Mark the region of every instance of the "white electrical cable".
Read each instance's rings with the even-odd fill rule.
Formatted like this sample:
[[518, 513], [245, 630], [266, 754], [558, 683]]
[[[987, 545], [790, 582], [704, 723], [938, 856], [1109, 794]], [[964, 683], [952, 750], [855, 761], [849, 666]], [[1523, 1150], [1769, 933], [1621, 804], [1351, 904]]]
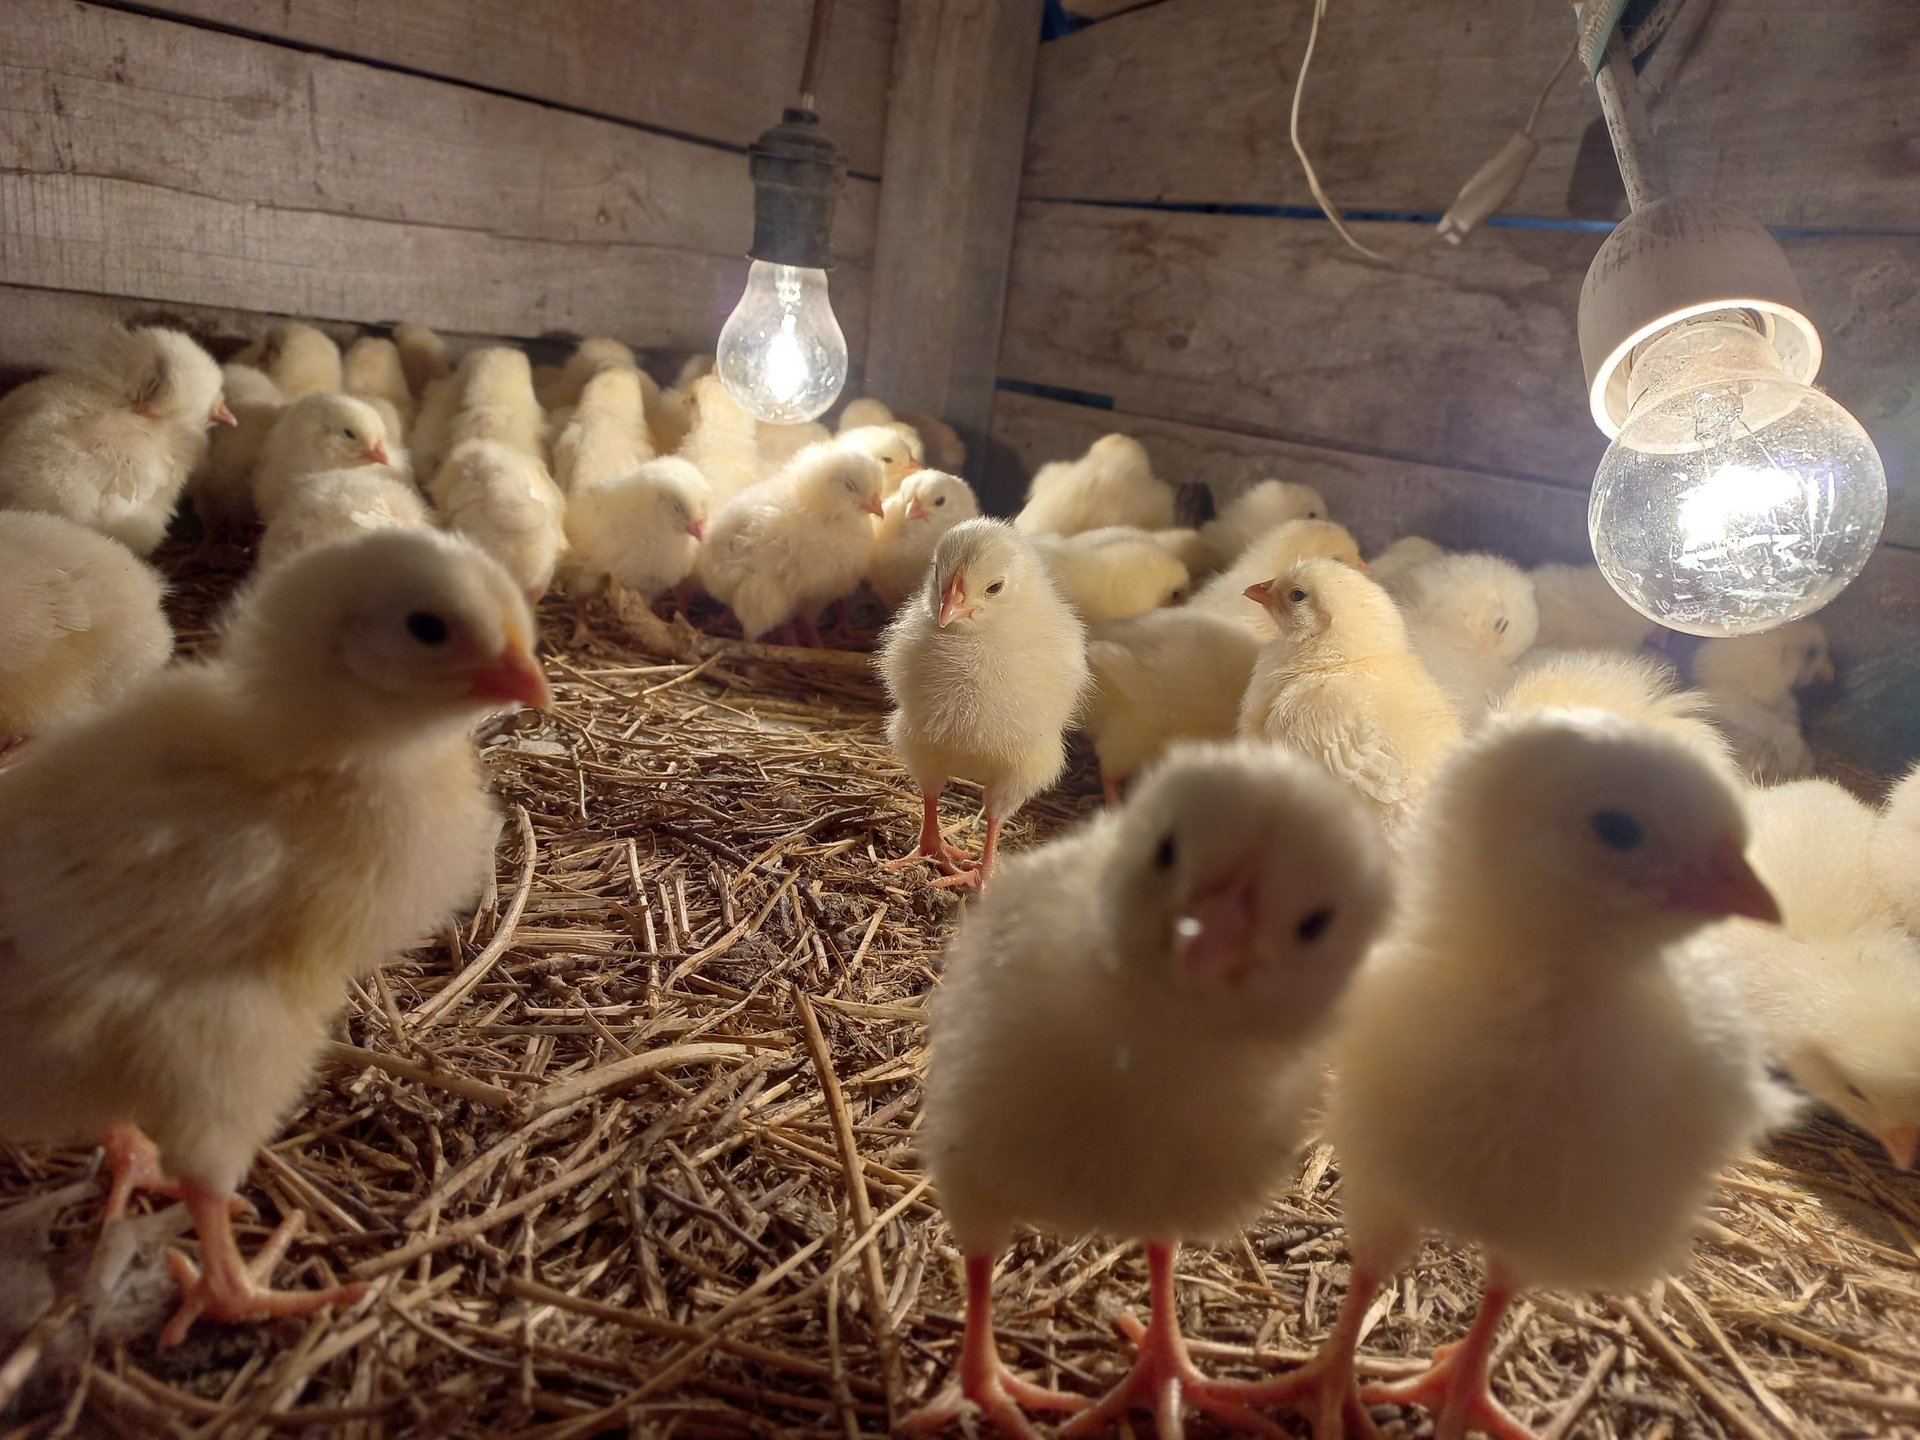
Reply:
[[1328, 0], [1315, 0], [1309, 35], [1298, 73], [1291, 106], [1290, 135], [1292, 146], [1303, 168], [1313, 198], [1344, 241], [1355, 250], [1373, 259], [1387, 261], [1388, 257], [1360, 242], [1348, 229], [1339, 208], [1325, 192], [1300, 138], [1300, 118], [1305, 81], [1314, 52], [1320, 27]]

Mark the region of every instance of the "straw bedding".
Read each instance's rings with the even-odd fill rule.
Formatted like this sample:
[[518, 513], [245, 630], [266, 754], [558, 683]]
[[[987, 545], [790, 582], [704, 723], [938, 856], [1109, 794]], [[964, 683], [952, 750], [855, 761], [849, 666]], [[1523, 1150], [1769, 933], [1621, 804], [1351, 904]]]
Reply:
[[[507, 815], [495, 887], [467, 926], [408, 956], [353, 993], [313, 1094], [255, 1166], [246, 1192], [265, 1220], [240, 1227], [249, 1251], [283, 1208], [304, 1208], [313, 1225], [278, 1275], [287, 1286], [350, 1274], [374, 1282], [369, 1297], [341, 1314], [259, 1327], [200, 1326], [177, 1351], [152, 1346], [169, 1295], [159, 1241], [131, 1259], [112, 1312], [81, 1316], [67, 1303], [98, 1230], [86, 1151], [0, 1152], [0, 1203], [50, 1196], [51, 1263], [20, 1242], [35, 1211], [0, 1211], [0, 1291], [42, 1288], [55, 1306], [25, 1337], [0, 1344], [0, 1437], [104, 1434], [234, 1436], [434, 1434], [489, 1437], [876, 1435], [944, 1379], [960, 1335], [957, 1261], [912, 1148], [926, 999], [958, 901], [876, 861], [911, 847], [918, 807], [881, 734], [882, 696], [859, 658], [812, 661], [710, 643], [626, 604], [574, 612], [551, 600], [542, 619], [557, 709], [496, 722], [481, 737]], [[1644, 1296], [1523, 1300], [1495, 1367], [1495, 1390], [1546, 1437], [1920, 1435], [1920, 1183], [1890, 1173], [1862, 1137], [1818, 1121], [1728, 1175], [1691, 1271]], [[1182, 1257], [1184, 1319], [1203, 1365], [1244, 1375], [1307, 1352], [1329, 1327], [1346, 1279], [1337, 1164], [1311, 1148], [1295, 1188], [1235, 1244]], [[1092, 1391], [1116, 1377], [1126, 1359], [1112, 1319], [1144, 1300], [1141, 1257], [1109, 1238], [1032, 1238], [1014, 1248], [998, 1288], [1003, 1341], [1028, 1374]], [[1370, 1315], [1365, 1368], [1396, 1376], [1464, 1328], [1478, 1286], [1470, 1258], [1433, 1244]], [[183, 640], [194, 645], [240, 569], [170, 550]], [[1016, 849], [1094, 805], [1098, 788], [1086, 767], [1009, 829]], [[964, 787], [946, 813], [964, 824]]]

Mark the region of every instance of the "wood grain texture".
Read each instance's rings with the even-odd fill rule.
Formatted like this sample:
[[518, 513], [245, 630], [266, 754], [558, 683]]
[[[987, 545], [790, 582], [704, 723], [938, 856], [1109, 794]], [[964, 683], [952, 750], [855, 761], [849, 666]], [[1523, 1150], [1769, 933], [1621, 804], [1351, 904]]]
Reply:
[[[778, 120], [782, 108], [795, 102], [811, 9], [810, 0], [727, 0], [721, 5], [680, 0], [272, 0], [163, 0], [149, 9], [653, 127], [740, 148]], [[834, 11], [818, 107], [824, 123], [857, 172], [879, 174], [896, 0], [840, 0]]]
[[[1264, 477], [1310, 482], [1325, 494], [1332, 512], [1371, 553], [1403, 534], [1423, 534], [1448, 548], [1491, 550], [1530, 565], [1551, 560], [1588, 562], [1585, 493], [1544, 483], [1462, 472], [1002, 392], [993, 421], [996, 457], [1014, 473], [994, 477], [1015, 495], [1038, 463], [1079, 454], [1099, 435], [1118, 429], [1141, 440], [1164, 478], [1207, 484], [1221, 500]], [[1869, 793], [1920, 757], [1920, 657], [1913, 640], [1920, 632], [1920, 553], [1882, 545], [1861, 576], [1820, 617], [1830, 631], [1841, 678], [1837, 690], [1807, 708], [1808, 739], [1834, 772]]]
[[1042, 20], [1041, 0], [917, 0], [901, 11], [881, 198], [868, 349], [868, 390], [897, 408], [940, 415], [958, 431], [977, 467], [992, 410], [1031, 80]]
[[[1656, 51], [1652, 116], [1673, 185], [1743, 208], [1769, 224], [1915, 230], [1920, 168], [1920, 106], [1914, 102], [1920, 32], [1911, 0], [1716, 0], [1689, 0], [1705, 24]], [[1047, 44], [1037, 78], [1025, 190], [1033, 198], [1312, 205], [1288, 136], [1288, 106], [1311, 15], [1312, 0], [1163, 0]], [[1569, 7], [1540, 0], [1428, 0], [1399, 4], [1330, 4], [1308, 81], [1302, 135], [1330, 194], [1347, 208], [1444, 211], [1462, 184], [1518, 130], [1570, 40]], [[1613, 219], [1625, 211], [1591, 89], [1571, 70], [1556, 89], [1536, 132], [1542, 149], [1507, 213]]]
[[[1491, 229], [1464, 247], [1408, 247], [1410, 226], [1376, 224], [1357, 227], [1365, 242], [1404, 259], [1380, 265], [1345, 248], [1323, 222], [1026, 202], [1017, 227], [1001, 358], [1005, 377], [1109, 396], [1131, 413], [1586, 487], [1606, 445], [1589, 418], [1574, 326], [1579, 287], [1599, 238], [1577, 233]], [[1882, 451], [1894, 493], [1887, 537], [1920, 545], [1920, 378], [1912, 365], [1912, 336], [1920, 331], [1920, 237], [1830, 236], [1785, 242], [1828, 350], [1821, 381], [1866, 424]]]

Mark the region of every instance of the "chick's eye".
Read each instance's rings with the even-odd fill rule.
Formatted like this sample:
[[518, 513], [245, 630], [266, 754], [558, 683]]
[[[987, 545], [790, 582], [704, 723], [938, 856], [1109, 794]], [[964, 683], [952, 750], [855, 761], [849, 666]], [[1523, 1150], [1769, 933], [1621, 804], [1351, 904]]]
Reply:
[[1643, 832], [1638, 822], [1622, 811], [1604, 810], [1591, 815], [1590, 823], [1594, 833], [1604, 845], [1611, 849], [1623, 852], [1635, 849], [1643, 842]]
[[1494, 622], [1493, 629], [1496, 634], [1504, 634], [1507, 630], [1509, 626], [1509, 622], [1507, 618], [1501, 617]]
[[933, 502], [936, 507], [944, 506], [946, 502], [946, 496], [940, 496]]
[[1327, 932], [1336, 916], [1332, 907], [1322, 907], [1311, 912], [1300, 921], [1297, 927], [1297, 936], [1303, 942], [1310, 943], [1315, 941]]
[[354, 430], [350, 428], [344, 428], [339, 432], [342, 436], [350, 440], [355, 440], [358, 438]]
[[1005, 581], [1001, 580], [996, 580], [986, 587], [985, 593], [990, 596], [999, 594], [1003, 590]]
[[1313, 509], [1309, 509], [1306, 513], [1306, 518], [1311, 519], [1321, 519], [1319, 510]]
[[430, 612], [418, 611], [407, 615], [405, 622], [407, 631], [416, 640], [425, 645], [437, 646], [446, 642], [451, 630], [444, 618]]
[[1291, 603], [1304, 603], [1308, 598], [1307, 592], [1302, 588], [1296, 586], [1289, 591], [1288, 598]]
[[1162, 838], [1155, 852], [1154, 861], [1157, 868], [1164, 871], [1169, 870], [1173, 867], [1177, 855], [1175, 837], [1170, 834]]
[[1848, 1084], [1847, 1089], [1850, 1096], [1863, 1103], [1867, 1102], [1867, 1097], [1860, 1087], [1854, 1084]]

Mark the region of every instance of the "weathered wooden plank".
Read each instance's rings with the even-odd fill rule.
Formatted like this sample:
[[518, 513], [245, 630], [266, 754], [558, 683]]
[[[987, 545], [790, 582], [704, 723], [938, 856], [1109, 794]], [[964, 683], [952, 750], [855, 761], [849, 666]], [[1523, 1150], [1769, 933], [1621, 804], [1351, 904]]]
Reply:
[[[186, 193], [284, 208], [474, 230], [526, 240], [649, 245], [737, 257], [751, 238], [751, 190], [743, 159], [727, 151], [549, 107], [155, 18], [59, 0], [12, 0], [0, 63], [0, 149], [10, 169], [134, 180]], [[877, 185], [855, 180], [841, 203], [836, 253], [844, 264], [865, 265], [871, 258]]]
[[[1002, 478], [1015, 494], [1038, 463], [1079, 453], [1100, 434], [1119, 429], [1139, 439], [1167, 478], [1205, 483], [1223, 498], [1268, 475], [1303, 481], [1322, 489], [1333, 512], [1370, 551], [1405, 533], [1424, 534], [1447, 547], [1489, 549], [1528, 564], [1551, 560], [1590, 561], [1586, 538], [1586, 495], [1577, 490], [1537, 482], [1456, 471], [1002, 392], [995, 407], [996, 455], [1017, 474]], [[1806, 714], [1809, 741], [1837, 772], [1866, 790], [1920, 758], [1920, 658], [1912, 642], [1920, 630], [1920, 553], [1883, 544], [1859, 579], [1824, 612], [1840, 670], [1840, 686]]]
[[[21, 285], [346, 321], [414, 320], [453, 332], [521, 337], [553, 332], [614, 333], [654, 347], [709, 348], [744, 284], [745, 260], [648, 245], [524, 240], [469, 229], [365, 219], [189, 194], [155, 185], [105, 177], [0, 173], [0, 281]], [[865, 332], [867, 273], [850, 267], [836, 278], [835, 304], [856, 344]]]
[[894, 68], [868, 348], [868, 390], [897, 407], [940, 415], [960, 433], [977, 468], [990, 422], [1031, 82], [1042, 17], [1041, 0], [919, 0], [902, 11]]
[[[1673, 184], [1743, 208], [1769, 224], [1913, 230], [1920, 173], [1920, 107], [1914, 102], [1920, 35], [1911, 0], [1728, 0], [1715, 6], [1693, 41], [1655, 59], [1666, 80], [1651, 110]], [[1053, 41], [1043, 49], [1036, 87], [1024, 193], [1037, 198], [1312, 205], [1288, 136], [1288, 109], [1313, 0], [1165, 0]], [[1570, 38], [1569, 6], [1529, 0], [1378, 2], [1330, 5], [1306, 88], [1302, 133], [1329, 193], [1349, 208], [1444, 211], [1463, 182], [1519, 128]], [[1573, 72], [1562, 79], [1535, 132], [1543, 147], [1509, 213], [1614, 218], [1623, 203], [1590, 88]]]
[[[795, 102], [808, 28], [811, 0], [728, 0], [724, 5], [668, 0], [403, 0], [370, 4], [360, 0], [163, 0], [146, 8], [269, 37], [742, 148], [778, 118], [782, 108]], [[880, 165], [896, 0], [842, 0], [835, 8], [818, 105], [825, 123], [858, 172], [875, 176]]]
[[[1108, 396], [1128, 412], [1586, 487], [1606, 444], [1589, 419], [1574, 328], [1578, 291], [1598, 236], [1515, 230], [1487, 231], [1468, 246], [1409, 248], [1406, 225], [1362, 225], [1363, 240], [1401, 259], [1394, 266], [1372, 263], [1343, 246], [1323, 222], [1026, 202], [1017, 227], [1001, 358], [1004, 376]], [[1920, 545], [1920, 383], [1912, 371], [1912, 336], [1920, 331], [1920, 237], [1829, 236], [1786, 242], [1830, 357], [1820, 380], [1870, 428], [1887, 463], [1895, 497], [1887, 537]]]

